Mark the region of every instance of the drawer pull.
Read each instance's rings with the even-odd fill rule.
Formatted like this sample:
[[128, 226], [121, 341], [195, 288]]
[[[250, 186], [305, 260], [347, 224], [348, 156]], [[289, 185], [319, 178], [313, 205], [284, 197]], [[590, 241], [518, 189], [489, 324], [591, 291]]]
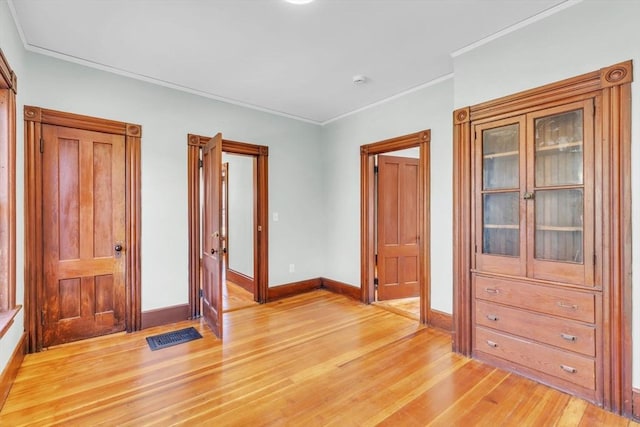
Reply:
[[568, 341], [574, 342], [577, 341], [577, 337], [576, 336], [564, 333], [561, 333], [560, 336], [564, 339]]
[[498, 347], [498, 344], [497, 343], [490, 340], [486, 340], [487, 344], [491, 347], [496, 348]]
[[486, 318], [492, 321], [498, 321], [499, 319], [497, 315], [493, 314], [489, 314], [485, 316], [488, 317]]
[[566, 303], [567, 302], [558, 301], [557, 304], [559, 307], [567, 309], [576, 310], [578, 309], [578, 305], [574, 304]]
[[497, 294], [499, 293], [498, 289], [492, 288], [485, 288], [485, 291], [490, 294]]
[[565, 371], [573, 374], [577, 373], [577, 369], [573, 367], [565, 365], [560, 365], [561, 368]]

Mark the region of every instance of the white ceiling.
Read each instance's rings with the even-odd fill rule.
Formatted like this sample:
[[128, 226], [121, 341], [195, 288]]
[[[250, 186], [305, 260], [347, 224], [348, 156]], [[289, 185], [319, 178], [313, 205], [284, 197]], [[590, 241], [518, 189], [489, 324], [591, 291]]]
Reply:
[[[294, 5], [278, 0], [8, 0], [27, 49], [211, 97], [317, 123], [323, 123], [452, 74], [452, 53], [506, 30], [546, 16], [576, 2], [560, 0], [319, 0], [307, 5]], [[362, 85], [355, 85], [351, 78], [357, 74], [367, 75], [369, 81]]]

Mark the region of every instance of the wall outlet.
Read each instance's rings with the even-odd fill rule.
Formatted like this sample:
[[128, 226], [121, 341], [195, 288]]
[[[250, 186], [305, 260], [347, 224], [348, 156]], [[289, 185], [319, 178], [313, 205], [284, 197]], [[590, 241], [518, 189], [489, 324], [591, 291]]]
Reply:
[[289, 264], [289, 272], [291, 273], [295, 272], [295, 264]]

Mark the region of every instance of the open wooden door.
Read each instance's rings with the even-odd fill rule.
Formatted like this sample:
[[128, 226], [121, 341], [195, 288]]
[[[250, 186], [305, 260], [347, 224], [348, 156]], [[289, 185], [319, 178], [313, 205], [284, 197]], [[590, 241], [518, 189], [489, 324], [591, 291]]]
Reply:
[[379, 301], [399, 298], [416, 297], [420, 295], [419, 270], [419, 217], [418, 194], [419, 159], [380, 155], [378, 163], [378, 230], [377, 239], [378, 293], [377, 297]]
[[202, 306], [204, 318], [216, 336], [221, 339], [223, 335], [222, 324], [222, 285], [225, 279], [224, 256], [222, 229], [222, 182], [221, 175], [222, 153], [222, 135], [219, 133], [207, 143], [203, 150], [203, 175], [204, 197], [202, 220], [203, 227], [202, 236], [202, 279], [203, 299]]

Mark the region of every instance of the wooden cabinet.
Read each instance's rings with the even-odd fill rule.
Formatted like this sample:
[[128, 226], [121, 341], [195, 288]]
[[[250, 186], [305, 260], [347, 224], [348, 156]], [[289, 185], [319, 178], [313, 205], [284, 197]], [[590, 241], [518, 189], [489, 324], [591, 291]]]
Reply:
[[592, 73], [454, 112], [454, 212], [454, 247], [455, 319], [454, 348], [460, 352], [531, 378], [618, 411], [624, 410], [632, 386], [627, 378], [631, 363], [631, 345], [624, 340], [630, 329], [630, 311], [620, 296], [630, 297], [630, 245], [624, 241], [631, 227], [625, 218], [631, 211], [625, 200], [629, 184], [629, 90], [631, 63], [627, 62]]
[[474, 189], [473, 193], [475, 270], [473, 277], [475, 291], [473, 352], [478, 357], [507, 365], [592, 400], [596, 400], [598, 353], [595, 349], [602, 345], [597, 331], [601, 308], [594, 302], [600, 299], [594, 277], [596, 255], [594, 220], [594, 131], [595, 100], [591, 98], [552, 106], [496, 120], [487, 120], [473, 126]]

